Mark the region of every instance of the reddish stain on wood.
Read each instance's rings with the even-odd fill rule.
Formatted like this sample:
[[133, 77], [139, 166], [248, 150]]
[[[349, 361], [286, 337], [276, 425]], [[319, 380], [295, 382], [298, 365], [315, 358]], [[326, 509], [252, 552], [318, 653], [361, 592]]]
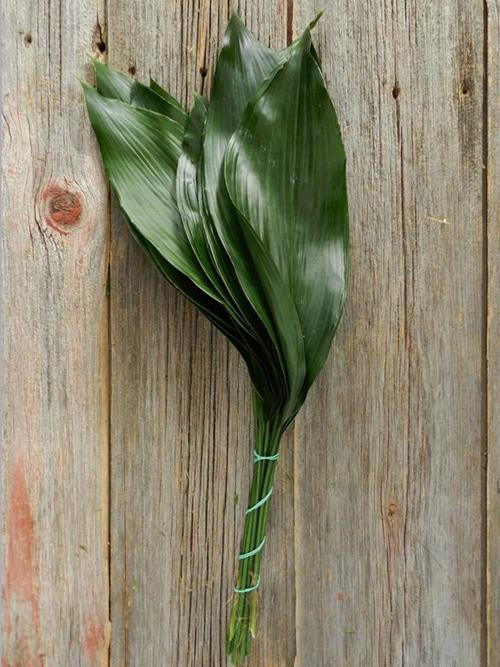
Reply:
[[84, 653], [91, 663], [97, 665], [103, 664], [104, 653], [107, 652], [107, 642], [105, 628], [93, 618], [91, 617], [86, 619], [85, 626], [85, 634], [83, 644]]
[[81, 216], [82, 208], [79, 194], [74, 192], [55, 183], [50, 183], [45, 189], [42, 196], [46, 204], [46, 223], [53, 228], [65, 234], [64, 228], [69, 227], [77, 223]]
[[[3, 667], [42, 667], [44, 662], [43, 656], [38, 653], [40, 624], [39, 613], [39, 598], [36, 565], [36, 528], [26, 481], [23, 461], [19, 458], [14, 463], [11, 479], [11, 490], [7, 512], [7, 533], [6, 564], [3, 594], [4, 604], [4, 634], [7, 639], [2, 662]], [[11, 641], [10, 634], [15, 635]]]
[[7, 562], [4, 593], [6, 598], [13, 594], [30, 603], [34, 613], [38, 608], [38, 599], [36, 581], [34, 576], [35, 570], [34, 558], [36, 545], [35, 527], [29, 495], [26, 482], [22, 460], [18, 459], [15, 463], [12, 474], [12, 482], [10, 502], [8, 513], [8, 529]]

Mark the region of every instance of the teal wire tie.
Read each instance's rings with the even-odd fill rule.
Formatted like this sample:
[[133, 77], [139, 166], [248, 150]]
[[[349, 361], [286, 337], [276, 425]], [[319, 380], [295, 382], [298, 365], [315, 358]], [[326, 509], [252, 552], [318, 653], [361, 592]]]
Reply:
[[257, 463], [261, 461], [275, 461], [279, 460], [279, 453], [277, 453], [273, 455], [267, 455], [269, 456], [259, 454], [255, 449], [253, 455], [254, 455], [253, 464]]
[[269, 492], [262, 498], [252, 506], [250, 507], [246, 510], [246, 514], [248, 514], [254, 511], [260, 507], [268, 501], [273, 491], [272, 487]]
[[[254, 448], [253, 457], [253, 464], [257, 463], [261, 461], [275, 461], [279, 460], [279, 453], [271, 455], [265, 455], [259, 454]], [[271, 496], [273, 491], [272, 487], [267, 494], [252, 506], [246, 510], [246, 515], [256, 510], [267, 502]], [[259, 545], [250, 551], [239, 555], [239, 560], [243, 560], [251, 557], [260, 552], [264, 545], [266, 539], [265, 535]], [[249, 587], [241, 589], [235, 587], [233, 592], [240, 594], [250, 593], [258, 588], [260, 584], [260, 575], [259, 575], [255, 584]]]
[[254, 555], [258, 553], [262, 548], [264, 545], [266, 539], [265, 535], [261, 542], [257, 547], [250, 551], [239, 555], [239, 560], [243, 560], [249, 558]]
[[239, 589], [235, 587], [234, 590], [235, 593], [243, 594], [251, 592], [255, 590], [259, 587], [260, 583], [260, 574], [257, 578], [257, 581], [255, 585], [246, 588], [240, 589]]

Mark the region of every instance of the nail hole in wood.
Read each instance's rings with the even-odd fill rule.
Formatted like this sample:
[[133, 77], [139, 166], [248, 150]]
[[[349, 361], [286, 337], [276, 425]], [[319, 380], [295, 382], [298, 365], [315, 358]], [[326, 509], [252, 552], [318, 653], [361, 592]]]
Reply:
[[207, 72], [208, 72], [206, 67], [202, 66], [201, 68], [200, 66], [199, 72], [202, 78], [204, 78], [207, 76]]
[[132, 76], [134, 76], [136, 73], [136, 66], [133, 64], [131, 64], [128, 69], [128, 73]]
[[30, 33], [25, 33], [23, 39], [25, 46], [29, 46], [32, 42], [32, 37]]
[[399, 509], [399, 505], [395, 502], [391, 502], [389, 505], [387, 514], [389, 518], [391, 518], [398, 513]]
[[400, 88], [397, 84], [393, 87], [392, 94], [393, 98], [396, 99], [399, 97], [400, 92]]

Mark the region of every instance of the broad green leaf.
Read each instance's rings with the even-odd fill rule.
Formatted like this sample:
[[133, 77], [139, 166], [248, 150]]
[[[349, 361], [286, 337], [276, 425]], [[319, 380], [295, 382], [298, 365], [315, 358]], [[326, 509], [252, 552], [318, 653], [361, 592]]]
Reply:
[[222, 41], [222, 46], [217, 63], [208, 113], [206, 134], [204, 150], [206, 158], [205, 171], [209, 205], [211, 209], [217, 206], [216, 198], [222, 173], [222, 167], [225, 151], [230, 138], [240, 121], [244, 110], [250, 98], [263, 81], [276, 69], [282, 60], [281, 56], [257, 41], [235, 13], [230, 20]]
[[[213, 229], [213, 224], [206, 204], [202, 164], [203, 137], [207, 111], [207, 102], [201, 97], [195, 94], [193, 108], [186, 123], [181, 155], [179, 159], [176, 178], [177, 184], [177, 202], [186, 233], [194, 252], [205, 272], [219, 292], [236, 319], [244, 328], [247, 323], [242, 320], [238, 312], [238, 302], [249, 305], [240, 292], [239, 286], [226, 253]], [[224, 257], [227, 273], [231, 275], [231, 290], [238, 293], [238, 299], [234, 302], [221, 278], [213, 253], [215, 247], [215, 257]], [[249, 326], [249, 333], [253, 332]]]
[[183, 126], [187, 120], [187, 116], [186, 112], [178, 107], [178, 105], [174, 104], [168, 99], [158, 94], [150, 88], [134, 80], [131, 88], [130, 101], [132, 105], [158, 112], [170, 118]]
[[84, 89], [89, 115], [99, 143], [105, 168], [120, 205], [132, 223], [172, 266], [189, 278], [201, 289], [218, 301], [218, 296], [207, 279], [196, 258], [186, 237], [176, 203], [175, 179], [178, 160], [181, 152], [182, 126], [169, 118], [148, 110], [136, 108], [121, 101], [100, 96], [91, 86], [84, 85]]
[[162, 97], [174, 106], [176, 106], [180, 111], [185, 112], [182, 106], [179, 101], [165, 90], [152, 78], [150, 78], [150, 89], [154, 91], [154, 92]]
[[93, 62], [97, 92], [106, 97], [119, 100], [143, 108], [158, 112], [174, 120], [183, 126], [187, 119], [187, 114], [172, 96], [162, 95], [150, 88], [93, 58]]
[[253, 229], [272, 259], [296, 306], [303, 332], [307, 366], [306, 391], [323, 365], [342, 312], [345, 296], [348, 236], [348, 218], [345, 173], [345, 157], [335, 111], [327, 93], [318, 64], [310, 50], [310, 35], [308, 30], [291, 50], [289, 59], [259, 91], [247, 107], [237, 131], [233, 135], [225, 155], [225, 180], [231, 199], [241, 215]]
[[267, 408], [281, 406], [286, 399], [286, 384], [280, 381], [282, 374], [278, 355], [266, 330], [256, 320], [253, 327], [238, 306], [243, 303], [246, 308], [251, 308], [246, 299], [241, 293], [239, 284], [230, 265], [232, 280], [231, 284], [232, 292], [238, 294], [237, 301], [233, 300], [218, 272], [211, 251], [211, 244], [216, 244], [218, 257], [226, 254], [214, 230], [203, 195], [202, 142], [207, 110], [206, 100], [195, 94], [193, 107], [186, 125], [181, 156], [179, 160], [177, 172], [177, 201], [188, 239], [199, 262], [225, 304], [232, 322], [238, 329], [248, 351], [252, 351], [252, 360], [247, 359], [247, 365], [252, 365], [252, 375], [255, 387], [260, 396], [266, 397]]
[[275, 378], [263, 364], [263, 357], [259, 355], [246, 335], [233, 321], [224, 306], [209, 296], [206, 292], [201, 290], [189, 279], [167, 262], [154, 246], [142, 236], [137, 229], [125, 215], [131, 233], [146, 255], [161, 274], [165, 278], [200, 310], [229, 340], [240, 353], [245, 361], [250, 377], [263, 405], [274, 400], [275, 392], [274, 388]]
[[238, 328], [238, 323], [223, 306], [224, 302], [199, 263], [185, 234], [177, 207], [175, 188], [175, 177], [181, 150], [182, 128], [178, 123], [153, 112], [135, 108], [125, 103], [100, 96], [94, 89], [84, 86], [89, 114], [99, 142], [103, 159], [112, 187], [125, 214], [134, 237], [164, 276], [192, 301], [233, 343], [244, 357], [255, 387], [265, 401], [270, 402], [272, 391], [276, 392], [276, 376], [268, 371], [264, 363], [273, 358], [273, 350], [266, 349], [257, 354], [255, 347], [245, 331]]
[[[264, 325], [279, 352], [283, 372], [287, 380], [289, 396], [292, 403], [300, 390], [304, 379], [305, 369], [304, 350], [300, 326], [295, 307], [285, 286], [278, 273], [269, 263], [261, 244], [255, 245], [253, 256], [247, 252], [246, 241], [239, 219], [225, 187], [223, 168], [224, 154], [231, 136], [238, 124], [248, 101], [265, 79], [271, 75], [283, 62], [283, 57], [259, 43], [245, 27], [237, 16], [233, 15], [226, 30], [214, 77], [212, 93], [207, 118], [203, 156], [206, 199], [209, 212], [220, 240], [231, 261], [245, 296]], [[219, 269], [227, 285], [231, 284], [223, 263], [218, 262]]]
[[199, 172], [200, 160], [202, 149], [202, 136], [206, 118], [207, 108], [206, 100], [195, 94], [193, 108], [190, 114], [186, 126], [182, 146], [182, 150], [178, 165], [176, 179], [176, 190], [178, 207], [187, 237], [194, 252], [200, 264], [216, 289], [220, 292], [224, 291], [222, 282], [212, 260], [207, 241], [208, 214], [205, 209], [200, 185]]
[[120, 100], [124, 102], [130, 103], [131, 91], [134, 80], [120, 72], [109, 67], [96, 59], [92, 59], [93, 64], [97, 90], [99, 94], [112, 99]]
[[129, 218], [125, 215], [128, 225], [133, 236], [144, 252], [163, 276], [171, 283], [212, 321], [218, 328], [222, 329], [226, 336], [230, 331], [232, 337], [235, 332], [225, 309], [219, 302], [213, 299], [205, 292], [201, 290], [188, 278], [182, 273], [173, 267], [158, 251], [155, 246], [148, 241], [138, 230], [132, 223]]

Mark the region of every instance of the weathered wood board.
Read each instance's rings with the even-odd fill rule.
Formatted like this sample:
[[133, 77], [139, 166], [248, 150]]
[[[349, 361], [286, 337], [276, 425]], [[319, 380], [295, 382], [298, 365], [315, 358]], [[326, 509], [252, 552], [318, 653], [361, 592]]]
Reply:
[[2, 446], [3, 513], [2, 532], [3, 630], [2, 663], [5, 667], [107, 665], [109, 633], [108, 588], [108, 476], [109, 436], [108, 357], [109, 353], [106, 284], [108, 269], [108, 191], [89, 124], [83, 107], [78, 77], [88, 77], [88, 59], [99, 40], [95, 30], [97, 12], [104, 13], [104, 5], [91, 1], [64, 3], [42, 0], [38, 2], [2, 2], [2, 99], [3, 103], [2, 182], [3, 417]]
[[500, 253], [500, 6], [497, 0], [490, 0], [486, 3], [485, 28], [486, 61], [485, 116], [485, 174], [484, 207], [487, 238], [486, 257], [487, 264], [486, 287], [486, 389], [487, 393], [485, 407], [487, 427], [487, 526], [486, 544], [487, 548], [486, 596], [487, 614], [487, 651], [488, 665], [494, 666], [498, 661], [500, 654], [500, 443]]
[[[352, 243], [350, 293], [345, 318], [328, 362], [302, 413], [284, 440], [264, 565], [259, 631], [249, 667], [497, 666], [500, 653], [500, 596], [499, 301], [500, 128], [499, 9], [496, 0], [395, 1], [242, 0], [234, 6], [254, 32], [276, 49], [285, 46], [321, 9], [326, 10], [314, 34], [330, 91], [340, 117], [347, 154]], [[129, 236], [105, 181], [76, 77], [90, 77], [90, 54], [145, 81], [150, 74], [189, 105], [191, 91], [208, 92], [219, 43], [233, 4], [214, 0], [170, 3], [108, 0], [28, 3], [5, 0], [2, 30], [3, 99], [2, 212], [4, 421], [3, 426], [3, 663], [7, 667], [109, 665], [116, 667], [206, 667], [226, 664], [224, 637], [251, 467], [251, 421], [248, 379], [238, 355], [216, 331], [150, 267]]]
[[[330, 3], [318, 31], [321, 58], [342, 120], [348, 159], [352, 224], [351, 289], [346, 317], [329, 365], [296, 423], [296, 522], [300, 547], [297, 566], [298, 665], [480, 665], [483, 648], [483, 610], [484, 527], [482, 518], [484, 446], [483, 381], [484, 360], [482, 187], [483, 13], [482, 2], [441, 2], [434, 12], [427, 3], [372, 2], [367, 6], [342, 0]], [[303, 3], [295, 17], [301, 26], [321, 3]], [[318, 617], [309, 614], [312, 605], [324, 611]]]
[[[223, 664], [226, 624], [251, 466], [251, 425], [249, 384], [239, 356], [213, 328], [148, 266], [117, 215], [113, 228], [111, 249], [112, 395], [112, 555], [111, 612], [113, 627], [111, 659], [113, 665], [180, 665]], [[192, 7], [182, 3], [163, 10], [161, 4], [111, 2], [108, 7], [110, 64], [146, 79], [150, 74], [190, 105], [192, 90], [206, 90], [229, 13], [226, 7], [201, 3]], [[293, 511], [292, 480], [283, 475], [273, 503], [277, 510], [268, 549], [277, 555], [265, 575], [273, 584], [263, 592], [262, 625], [270, 628], [256, 649], [256, 660], [263, 664], [291, 664], [294, 650], [293, 562], [288, 557], [287, 544], [293, 544]], [[263, 38], [275, 44], [286, 45], [286, 12], [278, 6], [260, 4], [259, 11], [241, 8], [250, 26]], [[135, 47], [148, 41], [148, 50]], [[149, 39], [154, 25], [154, 40]]]

